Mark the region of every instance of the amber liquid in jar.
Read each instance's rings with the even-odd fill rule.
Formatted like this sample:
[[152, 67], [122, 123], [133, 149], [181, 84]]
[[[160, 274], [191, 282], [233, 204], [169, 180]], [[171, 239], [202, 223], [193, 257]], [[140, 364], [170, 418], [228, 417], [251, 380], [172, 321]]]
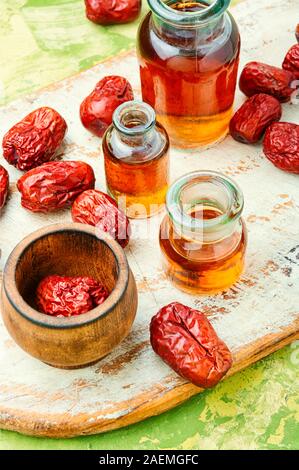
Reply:
[[110, 195], [116, 199], [130, 218], [145, 218], [153, 215], [163, 210], [169, 181], [169, 138], [164, 128], [155, 119], [155, 114], [152, 108], [144, 103], [136, 102], [127, 102], [120, 106], [114, 115], [113, 123], [107, 131], [103, 140], [103, 148], [107, 189]]
[[231, 227], [219, 224], [216, 222], [225, 216], [224, 209], [213, 200], [210, 206], [208, 200], [203, 199], [198, 203], [192, 202], [191, 206], [186, 215], [200, 222], [209, 221], [216, 224], [214, 228], [210, 227], [208, 233], [204, 233], [206, 229], [200, 230], [196, 229], [186, 234], [183, 227], [178, 231], [169, 214], [164, 218], [160, 230], [160, 245], [162, 253], [163, 266], [167, 276], [177, 287], [189, 293], [198, 294], [214, 294], [225, 290], [232, 286], [239, 278], [244, 268], [244, 263], [247, 240], [247, 232], [243, 219], [239, 218], [232, 223]]
[[[158, 120], [164, 125], [170, 137], [172, 143], [180, 147], [207, 146], [220, 140], [227, 134], [230, 119], [232, 115], [239, 61], [240, 43], [238, 28], [231, 15], [225, 13], [221, 16], [193, 27], [181, 26], [176, 26], [156, 16], [154, 10], [145, 17], [139, 31], [138, 52], [139, 58], [143, 100], [151, 105], [156, 111]], [[207, 8], [208, 4], [202, 1], [184, 2], [170, 2], [166, 5], [179, 12], [194, 13]], [[149, 3], [154, 5], [154, 0]]]

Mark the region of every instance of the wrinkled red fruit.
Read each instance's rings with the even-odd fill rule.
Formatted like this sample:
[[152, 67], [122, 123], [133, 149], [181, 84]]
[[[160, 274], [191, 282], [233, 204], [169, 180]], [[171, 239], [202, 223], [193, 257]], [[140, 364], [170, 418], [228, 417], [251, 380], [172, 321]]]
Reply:
[[[290, 72], [294, 74], [296, 80], [299, 80], [299, 44], [296, 44], [290, 48], [286, 55], [282, 65], [283, 69]], [[294, 90], [295, 86], [293, 89]]]
[[256, 94], [249, 98], [235, 114], [230, 123], [230, 133], [234, 139], [240, 142], [250, 144], [258, 142], [262, 137], [267, 127], [273, 122], [281, 120], [282, 108], [280, 102], [275, 98], [266, 94]]
[[1, 164], [0, 166], [0, 210], [3, 208], [6, 202], [9, 188], [9, 176], [7, 171]]
[[28, 115], [21, 121], [13, 126], [5, 135], [3, 139], [3, 155], [6, 160], [20, 170], [27, 171], [53, 159], [64, 138], [67, 128], [66, 122], [58, 112], [51, 108], [47, 107], [43, 107], [34, 111]]
[[98, 82], [93, 92], [85, 98], [80, 107], [80, 115], [82, 123], [88, 130], [99, 137], [102, 137], [106, 129], [112, 122], [112, 117], [115, 110], [120, 104], [134, 99], [132, 88], [130, 84], [125, 78], [118, 76], [107, 76]]
[[267, 130], [265, 136], [263, 146], [266, 157], [277, 167], [282, 170], [294, 173], [299, 173], [299, 125], [290, 123], [281, 122], [272, 124]]
[[102, 284], [90, 277], [64, 277], [56, 275], [52, 275], [45, 278], [39, 283], [36, 294], [36, 303], [39, 310], [47, 315], [68, 317], [86, 313], [104, 302], [109, 294]]
[[295, 35], [298, 43], [299, 43], [299, 25], [298, 23], [295, 31]]
[[88, 190], [80, 194], [73, 204], [72, 209], [72, 217], [74, 222], [77, 222], [92, 225], [105, 232], [109, 233], [123, 248], [128, 244], [130, 235], [131, 233], [129, 220], [123, 212], [119, 210], [115, 201], [109, 195], [97, 190]]
[[294, 76], [291, 72], [265, 64], [257, 62], [249, 62], [244, 68], [240, 77], [239, 86], [241, 91], [248, 97], [258, 93], [265, 93], [273, 96], [283, 103], [289, 100], [294, 90], [291, 86], [294, 80]]
[[34, 212], [48, 212], [57, 210], [65, 207], [71, 205], [77, 196], [85, 190], [94, 188], [95, 180], [94, 172], [90, 165], [79, 161], [60, 161], [58, 162], [49, 162], [29, 171], [18, 180], [17, 187], [22, 196], [22, 206]]
[[196, 310], [183, 305], [177, 302], [173, 302], [163, 308], [152, 318], [150, 326], [150, 337], [152, 346], [154, 350], [162, 359], [166, 363], [181, 376], [199, 387], [208, 388], [217, 384], [230, 368], [232, 364], [232, 357], [228, 348], [222, 340], [220, 340], [208, 319], [203, 314]]
[[95, 23], [103, 25], [118, 24], [130, 22], [135, 20], [138, 16], [140, 12], [141, 8], [141, 0], [85, 0], [86, 11], [86, 15], [88, 19]]

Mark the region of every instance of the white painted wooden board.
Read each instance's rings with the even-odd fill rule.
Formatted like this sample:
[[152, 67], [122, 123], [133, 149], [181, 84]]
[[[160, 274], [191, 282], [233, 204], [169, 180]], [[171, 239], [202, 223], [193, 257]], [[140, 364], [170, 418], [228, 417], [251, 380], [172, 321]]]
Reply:
[[[245, 146], [227, 137], [221, 144], [208, 150], [171, 150], [171, 180], [188, 171], [206, 169], [216, 170], [235, 178], [244, 191], [245, 199], [244, 215], [249, 231], [249, 239], [246, 270], [239, 283], [228, 292], [212, 297], [193, 297], [176, 290], [166, 279], [161, 269], [158, 242], [158, 231], [161, 215], [146, 221], [133, 221], [133, 238], [127, 250], [128, 259], [137, 281], [139, 292], [139, 309], [131, 334], [113, 353], [92, 367], [73, 371], [57, 370], [35, 360], [22, 351], [10, 338], [1, 321], [0, 326], [0, 427], [35, 435], [64, 436], [94, 433], [128, 424], [171, 407], [200, 390], [184, 382], [155, 356], [149, 344], [148, 325], [151, 317], [163, 305], [175, 300], [200, 309], [207, 314], [221, 338], [227, 343], [239, 363], [235, 370], [243, 367], [292, 340], [299, 328], [299, 176], [288, 174], [277, 169], [263, 157], [261, 146]], [[32, 96], [14, 102], [0, 110], [0, 138], [16, 122], [35, 108], [46, 105], [54, 107], [66, 118], [69, 127], [63, 159], [85, 160], [93, 166], [97, 178], [96, 187], [105, 191], [103, 159], [100, 140], [90, 135], [81, 125], [78, 113], [80, 102], [93, 88], [96, 82], [107, 74], [122, 74], [132, 82], [136, 96], [141, 97], [136, 53], [132, 52], [103, 63], [86, 72], [51, 86]], [[232, 10], [239, 25], [242, 38], [241, 66], [249, 60], [260, 60], [280, 66], [287, 49], [295, 42], [293, 29], [298, 18], [299, 0], [246, 0]], [[0, 218], [1, 273], [9, 253], [24, 236], [45, 225], [71, 220], [69, 211], [48, 215], [35, 215], [21, 208], [19, 195], [15, 184], [21, 173], [9, 166], [2, 157], [1, 162], [10, 172], [11, 190], [8, 203]], [[283, 120], [299, 123], [299, 104], [284, 104], [283, 109]], [[245, 98], [238, 91], [236, 106]]]

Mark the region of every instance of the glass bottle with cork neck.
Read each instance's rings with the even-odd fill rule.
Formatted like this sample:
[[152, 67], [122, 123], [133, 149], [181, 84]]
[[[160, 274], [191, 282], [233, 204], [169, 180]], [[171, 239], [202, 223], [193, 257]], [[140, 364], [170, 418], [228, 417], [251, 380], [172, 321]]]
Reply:
[[130, 101], [124, 103], [117, 108], [113, 116], [113, 123], [107, 130], [103, 139], [103, 148], [107, 189], [110, 195], [117, 200], [122, 208], [126, 210], [127, 215], [132, 218], [146, 218], [164, 209], [169, 180], [169, 139], [166, 131], [162, 125], [157, 122], [154, 110], [146, 103], [135, 101]]
[[230, 0], [180, 0], [148, 0], [151, 11], [145, 17], [139, 28], [137, 44], [143, 100], [151, 105], [156, 111], [158, 120], [167, 128], [172, 144], [185, 147], [207, 146], [220, 140], [227, 134], [229, 122], [232, 115], [239, 60], [240, 38], [237, 26], [233, 18], [227, 11]]
[[244, 261], [247, 242], [247, 233], [245, 224], [241, 217], [243, 206], [243, 195], [241, 190], [233, 180], [216, 172], [208, 171], [199, 171], [187, 174], [176, 181], [169, 189], [166, 200], [167, 214], [162, 222], [160, 230], [160, 245], [162, 252], [164, 269], [169, 279], [179, 288], [187, 292], [197, 294], [213, 294], [228, 289], [239, 279], [244, 267]]

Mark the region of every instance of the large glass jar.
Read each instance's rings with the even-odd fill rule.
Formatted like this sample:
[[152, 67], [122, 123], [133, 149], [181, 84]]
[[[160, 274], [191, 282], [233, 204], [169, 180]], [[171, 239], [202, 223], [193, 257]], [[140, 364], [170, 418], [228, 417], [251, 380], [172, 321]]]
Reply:
[[117, 200], [119, 205], [124, 209], [130, 218], [145, 218], [153, 215], [164, 208], [169, 179], [169, 139], [165, 128], [157, 122], [154, 110], [146, 103], [135, 101], [129, 101], [120, 105], [113, 114], [113, 122], [104, 135], [102, 144], [104, 156], [106, 183], [109, 194]]
[[231, 117], [236, 85], [240, 46], [240, 38], [237, 26], [233, 18], [227, 11], [230, 0], [203, 1], [199, 0], [186, 1], [166, 0], [148, 0], [151, 10], [144, 19], [139, 29], [137, 48], [140, 66], [140, 71], [143, 100], [151, 105], [156, 111], [158, 120], [166, 127], [172, 143], [178, 146], [206, 146], [218, 141], [226, 135]]
[[162, 251], [164, 268], [168, 277], [178, 287], [187, 292], [199, 294], [212, 294], [226, 289], [233, 285], [239, 278], [243, 270], [247, 239], [245, 224], [241, 217], [243, 206], [243, 195], [241, 190], [233, 180], [216, 172], [209, 171], [203, 172], [199, 171], [186, 174], [171, 185], [168, 191], [166, 200], [167, 212], [160, 229], [160, 246]]

